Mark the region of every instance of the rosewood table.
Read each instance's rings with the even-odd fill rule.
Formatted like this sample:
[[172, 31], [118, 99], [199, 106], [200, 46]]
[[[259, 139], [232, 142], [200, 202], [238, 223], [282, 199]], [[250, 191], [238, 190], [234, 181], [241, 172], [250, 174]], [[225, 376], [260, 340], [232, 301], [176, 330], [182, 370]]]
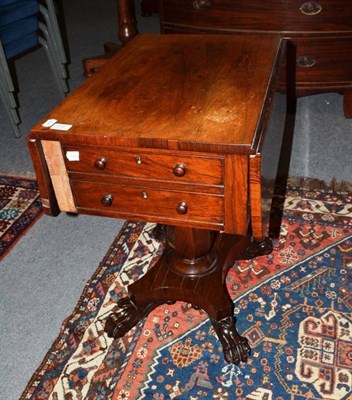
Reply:
[[164, 302], [186, 301], [204, 310], [208, 315], [223, 346], [225, 358], [230, 364], [246, 361], [250, 353], [248, 341], [237, 332], [233, 315], [233, 303], [227, 291], [225, 281], [226, 273], [235, 260], [253, 257], [271, 252], [271, 241], [267, 238], [270, 203], [285, 119], [285, 96], [277, 92], [277, 79], [285, 54], [285, 42], [278, 37], [207, 35], [137, 35], [106, 63], [100, 71], [87, 81], [33, 128], [27, 140], [36, 173], [44, 208], [47, 214], [55, 216], [61, 211], [156, 222], [155, 234], [166, 241], [165, 251], [156, 265], [139, 280], [128, 287], [128, 295], [119, 301], [114, 311], [106, 321], [105, 330], [112, 337], [121, 337], [156, 307]]

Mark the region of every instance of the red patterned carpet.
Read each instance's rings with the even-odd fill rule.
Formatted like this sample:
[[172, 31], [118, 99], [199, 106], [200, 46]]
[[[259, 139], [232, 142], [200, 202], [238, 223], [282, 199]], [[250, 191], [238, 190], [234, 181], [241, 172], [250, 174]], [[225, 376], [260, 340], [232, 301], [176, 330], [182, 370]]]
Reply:
[[0, 261], [9, 251], [16, 242], [24, 235], [27, 230], [42, 214], [42, 209], [41, 202], [39, 198], [39, 191], [36, 182], [33, 180], [22, 178], [8, 177], [0, 176]]
[[112, 340], [103, 332], [105, 320], [118, 300], [125, 295], [125, 287], [152, 266], [163, 247], [151, 235], [153, 224], [127, 223], [112, 245], [98, 269], [86, 286], [77, 306], [71, 315], [64, 321], [60, 334], [26, 388], [21, 399], [112, 399], [117, 400], [136, 399], [185, 399], [256, 400], [351, 399], [352, 377], [352, 193], [350, 185], [327, 189], [311, 181], [298, 183], [291, 182], [284, 193], [277, 192], [273, 217], [280, 234], [274, 241], [274, 250], [272, 254], [237, 263], [228, 273], [227, 286], [234, 301], [238, 330], [248, 338], [253, 350], [249, 362], [238, 366], [226, 364], [219, 342], [205, 314], [184, 303], [162, 306], [153, 311], [148, 318], [121, 339]]

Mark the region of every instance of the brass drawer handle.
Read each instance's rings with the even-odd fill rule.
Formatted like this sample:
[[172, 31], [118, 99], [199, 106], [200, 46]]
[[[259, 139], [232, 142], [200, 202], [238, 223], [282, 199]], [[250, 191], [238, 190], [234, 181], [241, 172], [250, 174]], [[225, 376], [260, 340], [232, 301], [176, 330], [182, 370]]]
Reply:
[[183, 177], [186, 173], [186, 166], [184, 164], [180, 163], [173, 168], [173, 172], [175, 176], [179, 177]]
[[211, 6], [212, 5], [210, 0], [194, 0], [192, 3], [193, 8], [198, 10], [202, 10], [209, 9]]
[[301, 13], [305, 15], [309, 15], [310, 16], [315, 15], [321, 12], [322, 11], [322, 7], [320, 4], [313, 1], [309, 2], [307, 2], [302, 4], [300, 8]]
[[103, 204], [103, 205], [108, 207], [112, 205], [113, 200], [113, 196], [110, 194], [106, 194], [108, 195], [104, 195], [101, 199], [101, 204]]
[[100, 170], [104, 170], [106, 166], [106, 159], [103, 157], [98, 158], [95, 162], [95, 164], [94, 164], [96, 168]]
[[305, 68], [309, 68], [313, 67], [316, 63], [317, 62], [315, 58], [316, 57], [314, 57], [310, 55], [305, 55], [297, 58], [297, 63], [300, 67]]
[[180, 202], [177, 207], [176, 210], [178, 213], [182, 215], [187, 214], [188, 210], [188, 208], [187, 203], [183, 202]]

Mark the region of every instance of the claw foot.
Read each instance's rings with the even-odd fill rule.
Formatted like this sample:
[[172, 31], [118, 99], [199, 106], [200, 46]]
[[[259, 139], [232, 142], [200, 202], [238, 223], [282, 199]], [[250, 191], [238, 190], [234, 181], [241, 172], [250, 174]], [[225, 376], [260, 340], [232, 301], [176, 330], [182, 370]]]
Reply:
[[118, 303], [118, 307], [117, 311], [111, 314], [106, 321], [105, 330], [108, 336], [116, 339], [122, 337], [139, 322], [144, 316], [143, 310], [139, 309], [130, 297], [125, 297], [120, 299]]
[[213, 326], [222, 344], [224, 353], [225, 359], [228, 363], [238, 364], [241, 362], [246, 362], [251, 352], [250, 347], [246, 338], [239, 335], [235, 327], [235, 321], [232, 316], [228, 316], [219, 321], [212, 320]]
[[163, 242], [165, 239], [165, 230], [163, 225], [159, 224], [157, 224], [152, 231], [151, 235], [153, 236], [155, 240], [159, 242]]
[[273, 248], [272, 242], [270, 238], [266, 237], [265, 237], [261, 240], [253, 240], [246, 250], [246, 253], [248, 257], [253, 258], [258, 256], [270, 254], [272, 252]]

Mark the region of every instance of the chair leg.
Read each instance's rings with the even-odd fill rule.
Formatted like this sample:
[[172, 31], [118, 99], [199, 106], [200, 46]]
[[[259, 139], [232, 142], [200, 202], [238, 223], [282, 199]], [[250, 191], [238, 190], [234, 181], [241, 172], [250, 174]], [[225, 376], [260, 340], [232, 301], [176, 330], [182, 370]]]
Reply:
[[3, 80], [0, 79], [0, 89], [2, 96], [3, 101], [5, 105], [11, 114], [11, 117], [14, 122], [14, 123], [19, 124], [20, 120], [17, 109], [18, 107], [16, 100], [12, 92], [7, 91], [7, 90], [4, 84]]
[[[39, 10], [43, 18], [39, 23], [40, 33], [38, 35], [38, 39], [45, 51], [49, 64], [62, 96], [64, 99], [69, 91], [67, 83], [68, 73], [66, 66], [67, 60], [65, 51], [62, 40], [53, 0], [45, 0], [44, 3], [39, 5]], [[17, 110], [18, 106], [15, 98], [13, 94], [14, 88], [6, 57], [0, 40], [0, 96], [13, 127], [16, 137], [20, 136], [19, 126], [20, 120], [19, 115]]]
[[21, 136], [19, 126], [20, 120], [17, 108], [18, 106], [15, 97], [12, 93], [15, 91], [10, 72], [8, 66], [4, 51], [0, 40], [0, 96], [6, 112], [9, 118], [16, 138]]
[[61, 55], [61, 61], [64, 65], [65, 64], [67, 63], [67, 59], [61, 36], [60, 28], [58, 22], [54, 5], [53, 0], [46, 0], [47, 9], [48, 15], [48, 22], [46, 23], [50, 24], [51, 22], [52, 29], [56, 37], [57, 45]]
[[20, 120], [17, 111], [17, 109], [10, 106], [8, 98], [9, 92], [4, 92], [3, 86], [1, 84], [0, 87], [0, 95], [1, 99], [9, 118], [12, 127], [16, 138], [21, 137], [21, 133], [19, 127]]
[[10, 72], [8, 66], [7, 60], [3, 49], [1, 41], [0, 42], [0, 66], [2, 74], [0, 75], [5, 79], [6, 79], [8, 91], [13, 92], [14, 90], [14, 88]]
[[[63, 65], [67, 63], [67, 61], [60, 34], [60, 33], [55, 27], [54, 21], [51, 18], [51, 16], [46, 8], [42, 5], [39, 6], [40, 11], [44, 18], [45, 22], [45, 28], [46, 28], [54, 49], [61, 64]], [[67, 76], [67, 70], [62, 70], [66, 78]]]
[[[4, 79], [2, 75], [0, 77], [0, 88], [3, 93], [6, 97], [7, 99], [7, 103], [11, 108], [16, 109], [18, 106], [15, 98], [13, 94], [14, 90], [13, 91], [9, 91], [7, 86], [7, 82]], [[0, 70], [1, 72], [1, 67]]]
[[66, 93], [68, 92], [68, 88], [65, 80], [60, 77], [58, 73], [57, 68], [53, 60], [53, 58], [50, 50], [48, 46], [48, 44], [43, 38], [39, 37], [39, 41], [45, 51], [52, 71], [58, 86], [63, 99], [66, 97]]
[[44, 36], [49, 48], [52, 59], [55, 66], [56, 66], [57, 72], [63, 79], [67, 79], [67, 71], [65, 66], [61, 61], [56, 47], [53, 39], [46, 25], [40, 22], [39, 27]]
[[82, 61], [83, 66], [84, 74], [85, 77], [89, 78], [94, 74], [99, 71], [104, 64], [119, 50], [121, 49], [122, 45], [117, 44], [113, 43], [105, 43], [104, 46], [104, 53], [103, 55], [87, 58]]
[[44, 38], [39, 37], [39, 41], [44, 48], [51, 68], [63, 97], [64, 98], [69, 91], [69, 89], [66, 81], [68, 77], [66, 66], [67, 59], [63, 45], [55, 10], [52, 0], [46, 0], [47, 7], [41, 4], [39, 7], [40, 11], [44, 18], [46, 24], [41, 22], [39, 26], [44, 36]]

